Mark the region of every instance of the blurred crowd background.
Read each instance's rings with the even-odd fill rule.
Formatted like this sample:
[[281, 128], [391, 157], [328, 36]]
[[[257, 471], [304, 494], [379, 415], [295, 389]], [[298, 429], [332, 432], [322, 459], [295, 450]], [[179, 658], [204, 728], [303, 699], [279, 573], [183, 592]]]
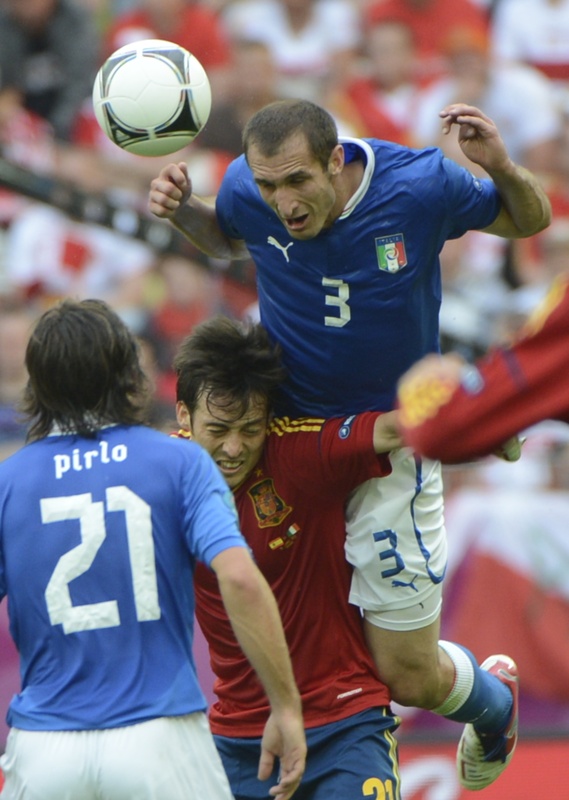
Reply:
[[[341, 135], [386, 138], [414, 147], [439, 146], [451, 158], [464, 163], [454, 132], [443, 138], [438, 111], [452, 100], [475, 104], [496, 122], [513, 159], [536, 173], [549, 193], [555, 213], [551, 227], [537, 237], [513, 243], [474, 231], [446, 245], [443, 252], [442, 346], [475, 358], [497, 342], [509, 341], [555, 275], [569, 268], [569, 0], [0, 0], [0, 160], [77, 188], [84, 196], [103, 199], [123, 211], [145, 216], [149, 182], [170, 159], [187, 161], [197, 194], [214, 195], [227, 164], [241, 152], [241, 128], [252, 113], [274, 99], [298, 95], [319, 102], [335, 116]], [[513, 466], [494, 459], [446, 471], [446, 506], [451, 556], [444, 621], [447, 637], [470, 645], [481, 660], [493, 652], [507, 652], [519, 661], [522, 678], [522, 730], [569, 732], [569, 428], [549, 422], [528, 432], [522, 460]], [[141, 339], [146, 366], [155, 383], [153, 423], [167, 431], [174, 428], [175, 386], [170, 364], [177, 345], [196, 323], [220, 311], [241, 318], [257, 315], [253, 264], [212, 261], [175, 236], [162, 248], [99, 225], [83, 223], [59, 208], [0, 186], [0, 459], [22, 445], [25, 434], [14, 407], [25, 380], [23, 354], [30, 325], [39, 313], [61, 296], [100, 297], [111, 303]], [[111, 143], [96, 125], [91, 103], [93, 78], [105, 58], [118, 47], [141, 38], [169, 39], [191, 50], [209, 73], [213, 94], [212, 114], [204, 130], [186, 150], [163, 159], [129, 155]], [[420, 730], [422, 714], [406, 713], [408, 728]]]

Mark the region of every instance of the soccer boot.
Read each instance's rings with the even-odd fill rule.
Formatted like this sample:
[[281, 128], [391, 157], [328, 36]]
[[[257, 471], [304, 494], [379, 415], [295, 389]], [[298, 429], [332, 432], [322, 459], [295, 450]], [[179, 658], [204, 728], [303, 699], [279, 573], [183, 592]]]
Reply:
[[518, 737], [518, 694], [519, 690], [517, 666], [513, 660], [505, 655], [492, 655], [484, 661], [480, 668], [494, 675], [511, 690], [513, 698], [513, 705], [510, 719], [504, 731], [499, 734], [484, 734], [476, 732], [473, 724], [466, 724], [460, 740], [457, 753], [457, 769], [460, 782], [463, 787], [472, 791], [484, 789], [496, 780], [507, 767], [513, 756]]

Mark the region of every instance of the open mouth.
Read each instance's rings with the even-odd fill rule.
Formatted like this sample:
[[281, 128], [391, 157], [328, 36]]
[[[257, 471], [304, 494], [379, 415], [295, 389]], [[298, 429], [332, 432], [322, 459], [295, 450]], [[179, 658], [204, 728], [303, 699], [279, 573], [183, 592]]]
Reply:
[[304, 214], [293, 218], [285, 218], [284, 222], [289, 230], [298, 230], [303, 228], [308, 218], [308, 214]]
[[238, 471], [242, 466], [244, 462], [238, 461], [217, 460], [217, 463], [219, 468], [222, 472], [230, 474]]

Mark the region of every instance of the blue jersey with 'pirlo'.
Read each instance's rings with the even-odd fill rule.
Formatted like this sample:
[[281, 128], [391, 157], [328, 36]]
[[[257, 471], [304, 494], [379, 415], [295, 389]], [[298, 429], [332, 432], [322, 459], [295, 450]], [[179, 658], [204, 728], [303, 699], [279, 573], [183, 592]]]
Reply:
[[310, 414], [327, 417], [369, 410], [387, 410], [393, 407], [396, 383], [401, 374], [425, 353], [438, 351], [438, 319], [441, 297], [439, 254], [446, 240], [461, 237], [467, 230], [485, 228], [496, 219], [501, 202], [493, 181], [479, 179], [434, 148], [415, 150], [380, 140], [341, 139], [348, 160], [360, 159], [366, 167], [362, 183], [334, 224], [309, 241], [292, 239], [276, 215], [262, 199], [243, 155], [231, 164], [221, 185], [216, 208], [221, 227], [230, 237], [244, 240], [256, 265], [261, 320], [275, 340], [281, 343], [289, 378], [278, 411], [290, 415]]
[[239, 532], [232, 496], [212, 459], [201, 447], [143, 427], [114, 426], [103, 429], [93, 438], [57, 434], [28, 445], [0, 464], [0, 599], [7, 595], [10, 630], [20, 655], [22, 687], [10, 704], [7, 719], [10, 726], [30, 730], [76, 730], [121, 727], [157, 717], [182, 715], [205, 710], [206, 702], [198, 683], [192, 652], [194, 609], [193, 575], [196, 558], [207, 564], [225, 548], [247, 545]]

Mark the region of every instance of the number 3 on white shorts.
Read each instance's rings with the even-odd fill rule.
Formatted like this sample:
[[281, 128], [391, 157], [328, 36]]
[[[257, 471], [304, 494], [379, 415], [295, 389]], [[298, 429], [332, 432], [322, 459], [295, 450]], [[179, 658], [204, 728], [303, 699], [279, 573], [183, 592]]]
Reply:
[[[42, 522], [46, 524], [57, 521], [79, 519], [81, 543], [61, 556], [48, 583], [45, 594], [50, 620], [53, 625], [62, 624], [65, 633], [111, 627], [121, 625], [117, 600], [73, 606], [68, 583], [86, 572], [91, 566], [106, 536], [105, 515], [103, 502], [93, 502], [90, 492], [73, 496], [49, 498], [40, 500]], [[107, 487], [106, 494], [107, 511], [123, 511], [125, 515], [129, 555], [133, 580], [133, 589], [137, 620], [143, 621], [160, 619], [160, 614], [152, 533], [151, 510], [147, 503], [125, 486]]]

